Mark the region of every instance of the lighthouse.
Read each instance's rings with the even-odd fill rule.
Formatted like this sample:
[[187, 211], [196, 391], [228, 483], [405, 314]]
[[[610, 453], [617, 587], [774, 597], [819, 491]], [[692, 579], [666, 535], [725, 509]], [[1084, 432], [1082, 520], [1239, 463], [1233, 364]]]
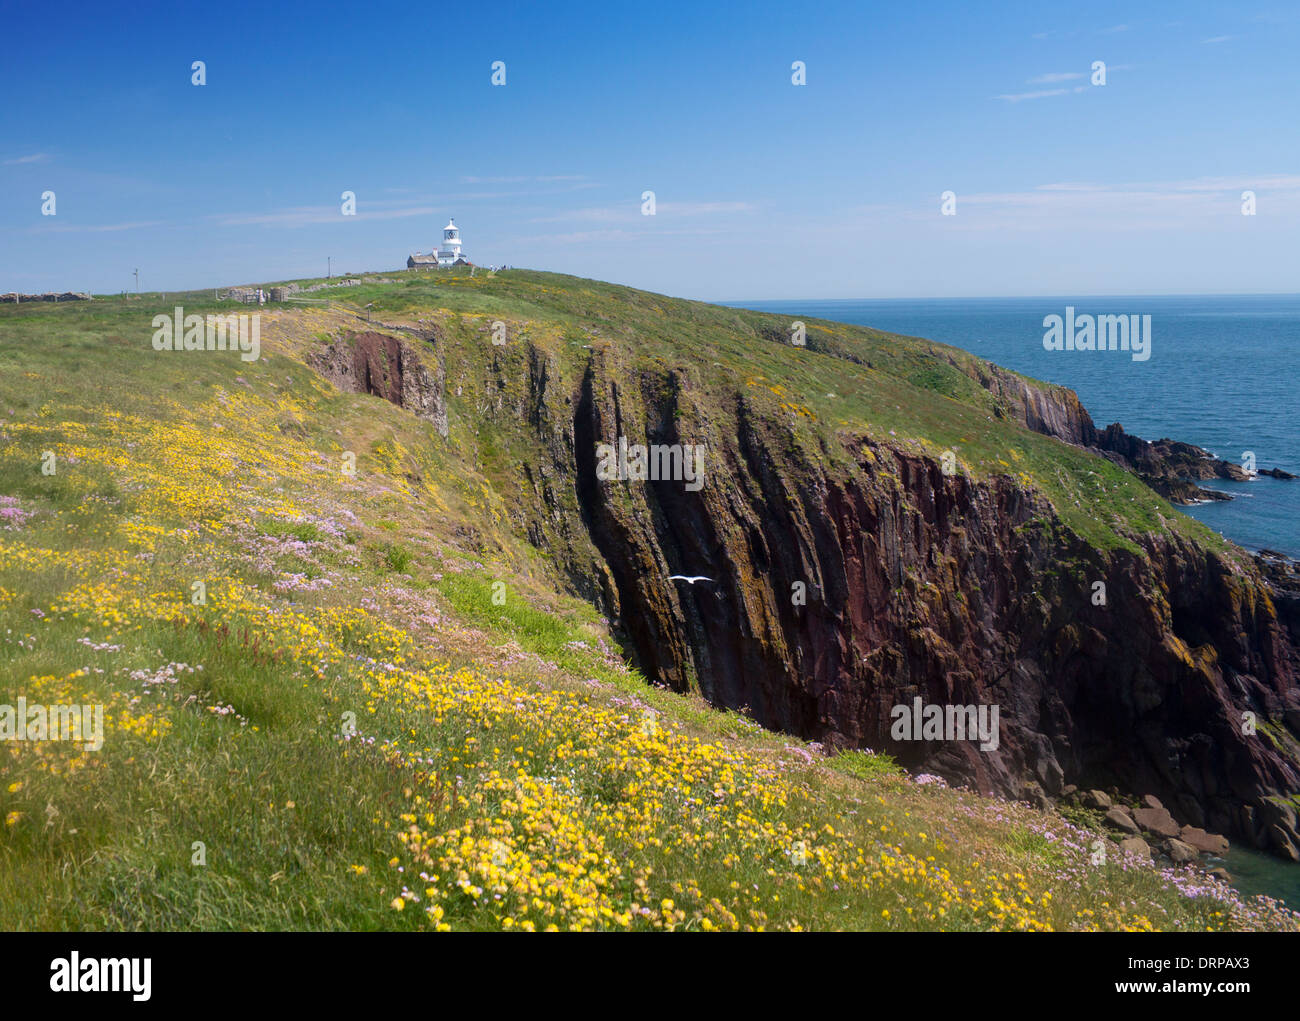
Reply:
[[459, 228], [454, 224], [454, 219], [450, 219], [447, 225], [443, 228], [441, 244], [430, 254], [411, 254], [407, 260], [407, 269], [430, 270], [436, 268], [470, 264], [462, 251], [462, 242]]
[[436, 252], [438, 266], [451, 266], [461, 259], [461, 241], [459, 229], [454, 223], [454, 219], [449, 219], [448, 223], [443, 229], [443, 236], [441, 245]]

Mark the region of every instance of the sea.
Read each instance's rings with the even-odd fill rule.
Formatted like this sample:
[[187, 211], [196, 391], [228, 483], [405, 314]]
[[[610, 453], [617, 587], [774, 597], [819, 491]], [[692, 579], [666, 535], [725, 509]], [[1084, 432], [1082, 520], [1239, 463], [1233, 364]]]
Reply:
[[[798, 317], [823, 318], [944, 342], [1034, 378], [1074, 389], [1099, 428], [1118, 421], [1129, 433], [1151, 440], [1167, 437], [1201, 446], [1220, 458], [1246, 464], [1252, 454], [1256, 468], [1280, 468], [1300, 477], [1300, 295], [821, 300], [728, 302], [732, 305]], [[1207, 480], [1200, 485], [1231, 494], [1233, 500], [1206, 502], [1182, 510], [1249, 550], [1272, 549], [1300, 560], [1300, 478], [1290, 481], [1261, 476], [1250, 482]], [[1066, 317], [1067, 306], [1080, 315], [1150, 315], [1150, 357], [1144, 362], [1123, 351], [1045, 350], [1045, 316]]]
[[[1300, 477], [1300, 295], [1164, 296], [750, 301], [727, 304], [801, 318], [834, 320], [947, 343], [1031, 377], [1073, 388], [1099, 428], [1117, 421], [1130, 433], [1151, 440], [1167, 437], [1201, 446], [1220, 458], [1245, 464], [1252, 454], [1256, 468], [1280, 468]], [[1179, 508], [1248, 550], [1272, 549], [1300, 560], [1300, 478], [1290, 481], [1261, 476], [1250, 482], [1204, 481], [1199, 485], [1229, 493], [1233, 500]], [[1068, 306], [1078, 315], [1150, 315], [1150, 358], [1134, 361], [1131, 352], [1046, 350], [1044, 317], [1066, 317]], [[1235, 845], [1225, 862], [1242, 894], [1268, 894], [1300, 911], [1300, 867]]]

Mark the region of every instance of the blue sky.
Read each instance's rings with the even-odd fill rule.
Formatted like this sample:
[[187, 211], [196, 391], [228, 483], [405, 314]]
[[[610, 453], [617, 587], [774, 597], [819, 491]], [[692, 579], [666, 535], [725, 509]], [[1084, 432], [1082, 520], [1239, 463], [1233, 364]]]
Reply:
[[[130, 290], [138, 266], [143, 290], [173, 290], [324, 274], [328, 255], [336, 271], [385, 270], [435, 246], [448, 216], [455, 216], [471, 260], [568, 272], [703, 299], [1296, 292], [1300, 260], [1300, 10], [1293, 4], [913, 4], [702, 4], [670, 1], [656, 5], [536, 3], [319, 5], [135, 4], [124, 14], [81, 3], [0, 4], [6, 51], [0, 86], [0, 290]], [[192, 61], [205, 60], [207, 85], [191, 85]], [[1256, 192], [1257, 215], [1242, 216], [1241, 192]], [[940, 194], [955, 192], [957, 215], [940, 215]], [[357, 216], [340, 214], [343, 191], [356, 193]], [[506, 62], [506, 85], [491, 85], [492, 61]], [[806, 86], [791, 85], [793, 61], [806, 62]], [[43, 191], [56, 193], [56, 216], [41, 216]], [[656, 215], [641, 215], [643, 190], [655, 191]], [[1091, 85], [1093, 61], [1106, 62], [1106, 85]]]

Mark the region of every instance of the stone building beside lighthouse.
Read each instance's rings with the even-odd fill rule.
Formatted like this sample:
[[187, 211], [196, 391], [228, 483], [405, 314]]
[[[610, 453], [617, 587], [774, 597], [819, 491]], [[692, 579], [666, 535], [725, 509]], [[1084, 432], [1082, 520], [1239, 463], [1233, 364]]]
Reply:
[[407, 262], [407, 269], [444, 267], [470, 264], [463, 254], [460, 232], [453, 219], [449, 219], [448, 223], [443, 229], [442, 243], [435, 251], [425, 255], [416, 253], [409, 256]]

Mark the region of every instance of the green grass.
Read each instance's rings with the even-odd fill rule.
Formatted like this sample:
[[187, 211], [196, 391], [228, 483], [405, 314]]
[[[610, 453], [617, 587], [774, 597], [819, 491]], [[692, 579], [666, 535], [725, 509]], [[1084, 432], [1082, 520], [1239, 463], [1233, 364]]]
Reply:
[[403, 546], [394, 544], [389, 546], [384, 553], [384, 562], [390, 570], [400, 573], [407, 572], [413, 560], [413, 554]]
[[[1132, 536], [1170, 529], [1221, 551], [1229, 548], [1217, 534], [1175, 510], [1134, 477], [1100, 457], [1067, 446], [998, 417], [999, 403], [975, 378], [987, 372], [978, 358], [946, 345], [823, 320], [807, 320], [810, 341], [802, 351], [785, 344], [787, 317], [709, 305], [561, 275], [512, 270], [492, 276], [460, 270], [390, 275], [401, 282], [395, 285], [364, 285], [342, 294], [351, 308], [370, 302], [387, 315], [433, 307], [457, 314], [534, 324], [533, 342], [545, 344], [566, 372], [579, 375], [587, 354], [582, 344], [629, 344], [644, 364], [682, 367], [682, 344], [690, 344], [695, 391], [705, 403], [733, 387], [737, 378], [758, 377], [793, 394], [816, 416], [810, 434], [857, 427], [880, 437], [891, 431], [935, 458], [945, 449], [954, 449], [964, 470], [979, 478], [1022, 473], [1052, 502], [1065, 525], [1096, 548], [1141, 551]], [[480, 452], [494, 474], [522, 455], [489, 424], [479, 434]], [[473, 330], [449, 329], [449, 347], [472, 361], [482, 337]], [[495, 350], [500, 358], [510, 359], [518, 344]], [[527, 375], [520, 366], [509, 374], [515, 380]], [[1060, 389], [1030, 380], [1045, 391]]]
[[269, 535], [292, 536], [304, 542], [315, 542], [322, 541], [323, 536], [318, 527], [310, 522], [298, 522], [282, 521], [275, 519], [269, 519], [261, 525], [261, 529], [264, 533]]
[[827, 761], [827, 767], [862, 780], [876, 780], [886, 778], [903, 776], [904, 772], [888, 753], [875, 753], [852, 750], [847, 750], [839, 752]]
[[1043, 834], [1021, 827], [1010, 827], [1003, 845], [1020, 859], [1028, 859], [1041, 865], [1060, 867], [1067, 862], [1066, 855]]

